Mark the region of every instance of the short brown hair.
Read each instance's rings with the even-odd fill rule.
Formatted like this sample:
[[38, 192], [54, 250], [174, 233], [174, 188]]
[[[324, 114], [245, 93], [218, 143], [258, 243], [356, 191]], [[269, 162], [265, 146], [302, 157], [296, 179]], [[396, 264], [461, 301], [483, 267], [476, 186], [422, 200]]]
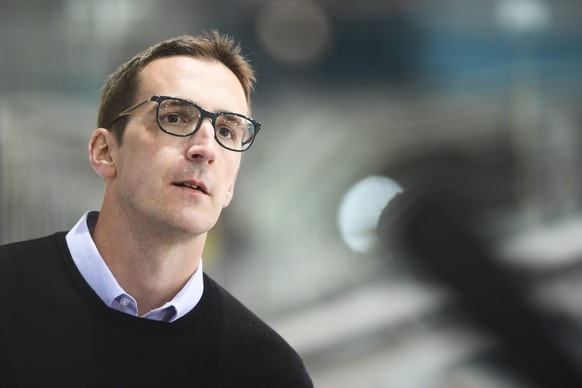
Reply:
[[121, 143], [123, 132], [127, 121], [127, 117], [122, 117], [112, 125], [111, 124], [118, 114], [136, 102], [134, 100], [138, 82], [138, 76], [145, 66], [156, 59], [176, 55], [182, 55], [219, 61], [231, 70], [236, 76], [242, 85], [247, 101], [250, 107], [250, 96], [256, 80], [255, 72], [246, 58], [242, 55], [240, 45], [230, 37], [214, 30], [209, 33], [204, 33], [199, 36], [184, 35], [161, 42], [139, 53], [130, 60], [119, 67], [107, 79], [103, 88], [97, 122], [98, 127], [106, 128], [114, 132], [117, 140]]

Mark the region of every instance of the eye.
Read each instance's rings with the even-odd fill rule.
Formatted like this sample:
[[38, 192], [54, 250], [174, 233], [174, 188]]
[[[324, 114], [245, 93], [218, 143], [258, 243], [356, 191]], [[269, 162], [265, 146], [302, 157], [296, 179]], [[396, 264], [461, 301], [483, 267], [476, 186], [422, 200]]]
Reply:
[[176, 124], [180, 123], [184, 121], [179, 115], [174, 113], [171, 113], [160, 117], [160, 120], [165, 122], [169, 124]]
[[187, 125], [189, 124], [198, 117], [199, 113], [193, 106], [179, 100], [168, 100], [160, 104], [158, 112], [160, 123], [173, 126], [178, 125]]
[[224, 139], [227, 139], [232, 140], [236, 139], [236, 133], [230, 128], [226, 126], [222, 126], [216, 129], [216, 131], [218, 136]]

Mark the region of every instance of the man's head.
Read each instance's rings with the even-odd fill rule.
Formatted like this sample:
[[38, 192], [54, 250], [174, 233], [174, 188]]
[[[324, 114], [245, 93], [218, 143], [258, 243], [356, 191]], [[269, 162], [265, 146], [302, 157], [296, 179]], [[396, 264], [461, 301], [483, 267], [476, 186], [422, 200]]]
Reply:
[[120, 117], [112, 126], [111, 124], [119, 113], [136, 103], [136, 93], [139, 82], [139, 74], [148, 64], [157, 59], [179, 55], [212, 61], [217, 61], [223, 64], [236, 75], [243, 88], [249, 108], [256, 77], [253, 69], [241, 53], [240, 46], [231, 38], [216, 31], [199, 36], [181, 36], [161, 42], [141, 52], [125, 63], [109, 76], [103, 88], [97, 126], [111, 130], [115, 135], [117, 141], [121, 143], [125, 126], [127, 121], [127, 117]]
[[[237, 138], [234, 128], [229, 128], [231, 118], [249, 116], [249, 97], [254, 81], [253, 71], [240, 54], [238, 47], [230, 39], [215, 33], [202, 38], [182, 37], [163, 42], [143, 52], [116, 71], [107, 81], [99, 118], [100, 126], [94, 132], [89, 145], [89, 159], [95, 171], [106, 180], [105, 192], [100, 219], [107, 219], [141, 231], [141, 236], [159, 237], [164, 234], [172, 238], [204, 235], [217, 221], [222, 209], [231, 202], [242, 153], [227, 147], [230, 136]], [[195, 130], [186, 132], [184, 136], [171, 132], [192, 120], [192, 108], [204, 113]], [[175, 102], [186, 102], [181, 105], [167, 105], [166, 97]], [[137, 103], [138, 107], [123, 115], [118, 115]], [[116, 129], [108, 128], [114, 119]], [[226, 115], [229, 119], [219, 119], [219, 115]]]

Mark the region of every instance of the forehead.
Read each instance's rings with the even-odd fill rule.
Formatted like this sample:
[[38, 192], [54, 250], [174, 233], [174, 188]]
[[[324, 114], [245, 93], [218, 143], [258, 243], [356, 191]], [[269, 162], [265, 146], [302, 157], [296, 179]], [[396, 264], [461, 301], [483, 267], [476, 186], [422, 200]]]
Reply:
[[163, 95], [188, 99], [211, 111], [230, 111], [239, 113], [248, 114], [248, 105], [242, 85], [234, 73], [219, 61], [196, 58], [185, 56], [172, 56], [157, 59], [149, 63], [140, 73], [138, 77], [138, 87], [136, 93], [137, 101], [148, 98], [153, 95]]

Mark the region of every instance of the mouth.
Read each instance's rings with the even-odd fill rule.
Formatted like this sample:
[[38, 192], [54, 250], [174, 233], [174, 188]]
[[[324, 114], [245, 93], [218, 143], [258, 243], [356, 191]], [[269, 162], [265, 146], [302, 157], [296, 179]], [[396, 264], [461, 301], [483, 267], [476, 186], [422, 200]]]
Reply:
[[174, 186], [178, 187], [182, 187], [190, 189], [199, 191], [205, 194], [209, 194], [208, 193], [206, 189], [203, 185], [189, 182], [179, 182], [177, 183], [173, 183]]

